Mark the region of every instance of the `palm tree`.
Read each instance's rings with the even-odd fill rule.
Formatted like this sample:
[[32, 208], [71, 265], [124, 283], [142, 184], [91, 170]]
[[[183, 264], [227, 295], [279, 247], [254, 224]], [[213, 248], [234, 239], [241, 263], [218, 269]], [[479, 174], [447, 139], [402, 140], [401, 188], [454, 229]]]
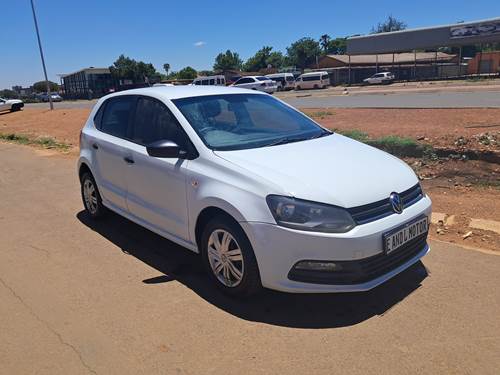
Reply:
[[163, 63], [163, 67], [166, 72], [167, 76], [170, 69], [170, 65], [169, 63], [165, 63], [164, 65]]
[[325, 55], [328, 51], [328, 46], [331, 39], [331, 38], [329, 35], [325, 34], [321, 36], [319, 41], [321, 46], [323, 48]]

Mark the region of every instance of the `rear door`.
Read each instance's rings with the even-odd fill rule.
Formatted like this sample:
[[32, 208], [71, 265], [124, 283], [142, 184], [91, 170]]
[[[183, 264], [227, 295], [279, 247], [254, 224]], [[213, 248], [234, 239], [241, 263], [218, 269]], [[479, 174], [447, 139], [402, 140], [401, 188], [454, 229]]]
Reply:
[[126, 175], [129, 167], [130, 143], [127, 139], [129, 132], [129, 126], [136, 100], [136, 96], [119, 96], [108, 99], [103, 105], [102, 110], [96, 115], [100, 118], [96, 122], [96, 126], [99, 131], [91, 140], [92, 150], [94, 154], [95, 166], [95, 171], [97, 175], [100, 191], [105, 203], [122, 210], [127, 210], [126, 201], [127, 184]]
[[128, 184], [127, 203], [130, 213], [154, 227], [184, 240], [188, 240], [188, 222], [186, 192], [186, 179], [188, 160], [176, 158], [158, 158], [149, 156], [145, 146], [159, 140], [169, 140], [178, 144], [182, 149], [187, 150], [190, 146], [189, 140], [180, 125], [165, 104], [154, 98], [142, 96], [138, 100], [132, 128], [132, 137], [133, 143], [131, 156], [134, 163], [128, 170], [127, 180]]

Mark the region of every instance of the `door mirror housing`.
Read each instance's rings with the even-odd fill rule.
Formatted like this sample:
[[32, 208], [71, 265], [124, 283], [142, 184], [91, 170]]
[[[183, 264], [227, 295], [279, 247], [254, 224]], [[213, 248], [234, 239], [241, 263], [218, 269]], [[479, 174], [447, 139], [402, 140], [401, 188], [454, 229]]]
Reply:
[[168, 140], [162, 140], [151, 143], [145, 147], [149, 156], [161, 158], [184, 158], [187, 153], [178, 146], [175, 142]]

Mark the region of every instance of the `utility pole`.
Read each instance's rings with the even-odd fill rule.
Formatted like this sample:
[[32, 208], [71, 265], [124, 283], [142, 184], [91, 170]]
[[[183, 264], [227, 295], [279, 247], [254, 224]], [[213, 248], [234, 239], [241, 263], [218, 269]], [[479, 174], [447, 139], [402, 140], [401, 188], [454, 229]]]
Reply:
[[47, 87], [47, 93], [50, 106], [50, 109], [53, 110], [53, 104], [51, 96], [50, 85], [48, 80], [45, 62], [41, 43], [38, 26], [33, 0], [30, 0], [31, 4], [34, 21], [37, 37], [39, 48], [42, 64], [46, 83]]

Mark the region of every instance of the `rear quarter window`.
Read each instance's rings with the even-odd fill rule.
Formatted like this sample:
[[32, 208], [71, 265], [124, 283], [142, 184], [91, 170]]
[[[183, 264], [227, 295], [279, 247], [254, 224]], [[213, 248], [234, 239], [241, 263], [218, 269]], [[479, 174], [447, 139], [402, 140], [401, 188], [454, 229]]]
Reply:
[[120, 138], [127, 138], [128, 125], [130, 120], [130, 116], [135, 102], [135, 97], [129, 96], [125, 96], [119, 97], [112, 98], [106, 101], [104, 111], [102, 117], [100, 128], [101, 131]]

